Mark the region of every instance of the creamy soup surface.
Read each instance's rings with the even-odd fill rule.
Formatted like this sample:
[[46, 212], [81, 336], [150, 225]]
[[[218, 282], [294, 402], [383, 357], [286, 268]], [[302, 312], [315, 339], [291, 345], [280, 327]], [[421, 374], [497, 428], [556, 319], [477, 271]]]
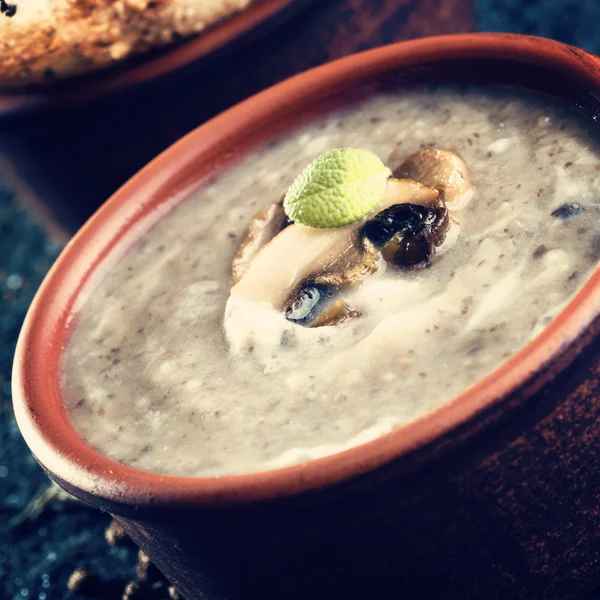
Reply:
[[[441, 88], [380, 94], [321, 118], [244, 158], [165, 216], [91, 284], [78, 309], [63, 362], [62, 391], [74, 427], [90, 445], [117, 461], [147, 471], [186, 476], [216, 476], [262, 471], [325, 456], [371, 440], [440, 406], [490, 372], [525, 345], [552, 320], [587, 279], [600, 256], [600, 148], [591, 133], [593, 125], [561, 103], [539, 95], [495, 87]], [[232, 287], [231, 262], [255, 212], [281, 197], [298, 173], [317, 155], [329, 149], [348, 146], [370, 149], [393, 169], [413, 152], [431, 146], [455, 151], [467, 165], [474, 192], [468, 205], [453, 215], [461, 231], [450, 249], [434, 257], [430, 268], [400, 271], [384, 270], [348, 294], [361, 316], [334, 327], [305, 328], [265, 312], [263, 332], [254, 332], [253, 344], [236, 344], [235, 320], [225, 324], [226, 304]]]

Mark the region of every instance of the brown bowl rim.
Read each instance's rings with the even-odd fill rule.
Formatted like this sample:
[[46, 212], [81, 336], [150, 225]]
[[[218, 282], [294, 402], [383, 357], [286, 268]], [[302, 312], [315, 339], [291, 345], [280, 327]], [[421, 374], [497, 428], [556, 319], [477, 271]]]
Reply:
[[0, 117], [41, 109], [71, 106], [107, 97], [158, 79], [210, 56], [258, 28], [293, 10], [298, 10], [314, 0], [255, 0], [248, 7], [225, 18], [187, 40], [168, 48], [156, 50], [146, 59], [141, 55], [123, 63], [93, 72], [56, 81], [45, 86], [37, 86], [21, 91], [8, 88], [0, 89]]
[[[14, 411], [20, 428], [32, 452], [48, 472], [89, 499], [130, 506], [167, 505], [181, 507], [232, 504], [276, 498], [326, 487], [372, 471], [446, 436], [519, 389], [581, 335], [600, 312], [600, 265], [565, 309], [539, 336], [490, 374], [437, 409], [371, 442], [307, 463], [258, 473], [210, 478], [166, 476], [120, 465], [85, 444], [69, 423], [60, 399], [58, 376], [49, 363], [49, 351], [58, 360], [61, 350], [60, 319], [64, 327], [70, 307], [65, 308], [57, 298], [64, 287], [76, 288], [69, 298], [77, 294], [74, 264], [86, 254], [96, 263], [109, 251], [121, 224], [139, 218], [150, 208], [136, 202], [155, 193], [158, 197], [169, 181], [169, 173], [179, 173], [221, 141], [259, 118], [279, 113], [283, 107], [313, 100], [326, 90], [442, 59], [478, 58], [483, 59], [501, 58], [557, 70], [596, 91], [600, 88], [600, 59], [582, 50], [550, 40], [521, 35], [476, 33], [434, 37], [399, 43], [352, 55], [300, 74], [250, 98], [194, 130], [147, 165], [107, 201], [68, 244], [42, 284], [26, 317], [17, 347], [13, 372]], [[101, 240], [105, 228], [112, 232]], [[96, 264], [87, 263], [91, 272]]]

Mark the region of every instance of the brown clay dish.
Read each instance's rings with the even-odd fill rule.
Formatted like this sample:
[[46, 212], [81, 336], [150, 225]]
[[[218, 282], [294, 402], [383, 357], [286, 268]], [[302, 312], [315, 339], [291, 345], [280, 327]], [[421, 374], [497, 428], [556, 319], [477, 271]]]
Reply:
[[529, 600], [585, 597], [600, 586], [600, 515], [598, 491], [600, 482], [600, 343], [600, 271], [599, 267], [566, 309], [542, 334], [500, 368], [439, 409], [366, 445], [305, 464], [259, 474], [210, 479], [170, 477], [142, 472], [114, 463], [86, 445], [71, 428], [61, 402], [57, 373], [70, 310], [82, 284], [137, 220], [150, 215], [176, 191], [187, 191], [256, 143], [313, 114], [380, 86], [420, 81], [494, 81], [541, 89], [562, 97], [596, 119], [600, 109], [600, 59], [581, 50], [548, 40], [505, 34], [471, 34], [424, 39], [388, 46], [339, 60], [291, 79], [248, 100], [192, 132], [151, 163], [121, 189], [89, 221], [67, 247], [44, 282], [30, 310], [18, 344], [13, 379], [15, 414], [30, 448], [45, 470], [66, 489], [92, 505], [115, 514], [126, 530], [189, 599], [412, 598], [521, 598]]
[[126, 90], [140, 84], [159, 78], [205, 58], [251, 32], [262, 28], [312, 0], [255, 0], [241, 12], [236, 13], [188, 40], [166, 49], [152, 52], [147, 56], [137, 57], [108, 69], [87, 75], [83, 75], [43, 86], [36, 86], [24, 91], [0, 90], [0, 117], [34, 109], [68, 106], [97, 99]]

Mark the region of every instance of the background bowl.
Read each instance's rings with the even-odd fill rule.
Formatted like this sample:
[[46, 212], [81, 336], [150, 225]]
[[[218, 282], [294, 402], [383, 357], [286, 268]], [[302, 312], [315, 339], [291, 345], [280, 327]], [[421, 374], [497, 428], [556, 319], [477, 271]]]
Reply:
[[125, 467], [100, 455], [79, 438], [68, 421], [60, 397], [58, 370], [71, 307], [86, 280], [117, 245], [130, 243], [127, 234], [134, 224], [150, 227], [158, 205], [184, 195], [245, 151], [314, 115], [384, 87], [419, 82], [463, 81], [509, 83], [553, 93], [597, 119], [599, 114], [600, 61], [581, 50], [543, 39], [503, 34], [478, 34], [432, 38], [390, 46], [342, 59], [289, 80], [246, 101], [191, 133], [144, 169], [105, 204], [70, 243], [45, 280], [31, 308], [18, 343], [13, 382], [14, 409], [24, 437], [43, 468], [68, 491], [95, 506], [110, 512], [188, 598], [231, 599], [374, 598], [398, 596], [436, 598], [575, 598], [600, 586], [598, 486], [600, 482], [599, 347], [600, 269], [596, 271], [566, 309], [534, 341], [490, 375], [437, 410], [368, 444], [302, 465], [258, 474], [210, 479], [160, 476]]
[[100, 99], [166, 75], [196, 62], [227, 46], [252, 31], [256, 34], [264, 31], [267, 22], [277, 16], [281, 17], [295, 9], [307, 4], [311, 0], [254, 0], [248, 7], [220, 21], [196, 35], [167, 47], [142, 54], [108, 68], [42, 85], [33, 86], [28, 89], [0, 87], [0, 119], [40, 109], [62, 108]]
[[38, 200], [44, 205], [42, 212], [69, 232], [75, 232], [99, 205], [140, 168], [165, 148], [206, 119], [204, 100], [213, 93], [217, 82], [210, 75], [211, 69], [217, 69], [222, 80], [222, 60], [242, 51], [245, 47], [270, 31], [281, 27], [314, 0], [255, 0], [244, 10], [236, 13], [186, 41], [138, 56], [109, 68], [20, 91], [0, 88], [0, 154], [29, 186]]

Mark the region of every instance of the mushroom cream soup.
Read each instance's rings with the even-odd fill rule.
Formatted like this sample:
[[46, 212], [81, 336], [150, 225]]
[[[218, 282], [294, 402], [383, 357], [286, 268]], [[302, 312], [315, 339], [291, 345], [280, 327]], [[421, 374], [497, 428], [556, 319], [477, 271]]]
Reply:
[[[495, 87], [441, 88], [382, 93], [319, 119], [244, 158], [175, 207], [86, 288], [63, 359], [62, 392], [74, 427], [90, 445], [117, 461], [147, 471], [186, 476], [215, 476], [262, 471], [329, 455], [376, 438], [432, 410], [475, 383], [524, 346], [552, 320], [587, 279], [600, 256], [600, 155], [591, 124], [560, 102], [541, 95]], [[288, 222], [280, 200], [295, 178], [319, 154], [337, 148], [367, 148], [393, 171], [379, 205], [362, 221], [334, 229], [319, 229]]]

